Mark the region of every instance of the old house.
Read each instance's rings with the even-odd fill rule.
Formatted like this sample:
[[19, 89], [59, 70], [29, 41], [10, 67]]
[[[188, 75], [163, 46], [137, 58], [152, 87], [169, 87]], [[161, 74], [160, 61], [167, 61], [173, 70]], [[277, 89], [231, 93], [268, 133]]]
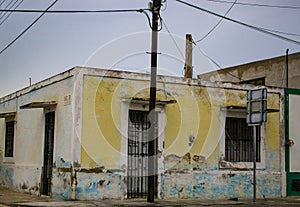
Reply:
[[[6, 96], [0, 99], [0, 186], [34, 194], [52, 196], [59, 199], [119, 199], [144, 198], [147, 194], [147, 135], [151, 124], [148, 117], [149, 87], [149, 74], [76, 67], [67, 71]], [[253, 186], [252, 182], [253, 140], [252, 130], [246, 123], [246, 96], [247, 90], [260, 88], [260, 86], [240, 85], [229, 83], [210, 82], [194, 79], [164, 76], [158, 76], [156, 113], [158, 121], [156, 128], [157, 140], [157, 149], [155, 158], [157, 163], [156, 176], [156, 195], [158, 199], [221, 199], [233, 197], [244, 198], [252, 197]], [[286, 183], [285, 175], [284, 100], [284, 92], [281, 88], [268, 87], [267, 122], [260, 127], [257, 134], [257, 197], [278, 197], [285, 195]]]

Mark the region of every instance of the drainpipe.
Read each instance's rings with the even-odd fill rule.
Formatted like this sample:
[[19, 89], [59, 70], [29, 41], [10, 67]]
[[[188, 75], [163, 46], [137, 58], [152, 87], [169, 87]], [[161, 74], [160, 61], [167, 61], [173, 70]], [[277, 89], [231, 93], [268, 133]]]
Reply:
[[184, 77], [187, 78], [192, 78], [193, 74], [192, 61], [192, 35], [190, 34], [186, 34], [186, 45], [185, 62], [185, 73]]
[[71, 192], [70, 199], [72, 200], [76, 200], [76, 194], [77, 180], [77, 176], [76, 169], [72, 168], [72, 179], [71, 188]]
[[286, 61], [285, 59], [286, 65], [286, 88], [289, 88], [289, 80], [288, 65], [288, 55], [289, 49], [286, 49]]

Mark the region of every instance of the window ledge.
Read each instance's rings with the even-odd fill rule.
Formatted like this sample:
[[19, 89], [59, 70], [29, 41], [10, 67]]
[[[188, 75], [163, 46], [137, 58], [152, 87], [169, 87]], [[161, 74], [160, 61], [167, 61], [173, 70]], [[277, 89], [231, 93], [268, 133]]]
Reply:
[[6, 164], [15, 164], [14, 159], [13, 157], [3, 157], [3, 163]]
[[[219, 168], [221, 169], [225, 169], [240, 170], [248, 170], [253, 169], [253, 163], [251, 162], [229, 162], [224, 160], [220, 160], [219, 164]], [[263, 162], [257, 162], [256, 165], [257, 169], [265, 169], [265, 166]]]

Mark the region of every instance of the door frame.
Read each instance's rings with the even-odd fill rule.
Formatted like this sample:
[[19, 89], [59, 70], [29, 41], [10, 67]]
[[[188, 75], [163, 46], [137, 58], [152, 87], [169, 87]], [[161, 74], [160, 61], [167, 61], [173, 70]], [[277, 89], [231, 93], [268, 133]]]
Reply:
[[[127, 198], [146, 198], [148, 193], [148, 182], [147, 178], [148, 172], [148, 138], [147, 140], [150, 123], [148, 116], [150, 112], [142, 110], [129, 110], [129, 118], [131, 114], [140, 115], [143, 121], [136, 121], [134, 125], [138, 123], [142, 129], [137, 130], [132, 128], [131, 121], [128, 122], [128, 154], [127, 153], [128, 158], [127, 179]], [[130, 132], [132, 133], [135, 139], [131, 141]], [[132, 143], [135, 147], [135, 150], [132, 149]], [[140, 133], [137, 136], [136, 132]], [[129, 129], [133, 129], [135, 131], [129, 130]], [[136, 169], [132, 169], [133, 166]], [[136, 189], [133, 187], [137, 187]]]
[[[121, 162], [120, 165], [125, 169], [124, 174], [124, 175], [127, 179], [128, 169], [127, 171], [128, 163], [128, 128], [129, 114], [129, 110], [146, 111], [150, 110], [149, 109], [147, 103], [143, 104], [139, 103], [131, 103], [131, 102], [127, 100], [123, 100], [122, 103], [121, 109], [122, 113], [121, 129], [122, 133], [121, 148], [121, 159], [120, 157]], [[161, 104], [156, 106], [157, 117], [158, 125], [158, 138], [157, 143], [158, 151], [159, 155], [164, 153], [164, 135], [165, 121], [166, 123], [165, 116], [165, 104]], [[159, 200], [161, 197], [161, 190], [162, 192], [161, 185], [161, 174], [163, 173], [164, 169], [164, 163], [163, 165], [164, 156], [158, 156], [157, 161], [157, 194], [155, 195]], [[128, 200], [127, 189], [127, 184], [125, 187], [125, 191], [124, 198]]]
[[[53, 169], [54, 151], [55, 142], [56, 120], [56, 113], [55, 109], [51, 108], [45, 108], [44, 111], [44, 135], [43, 154], [43, 159], [41, 175], [41, 189], [40, 194], [46, 196], [51, 196], [52, 182], [52, 173]], [[52, 145], [52, 149], [49, 150], [49, 149], [46, 148], [47, 144], [46, 131], [46, 114], [48, 114], [49, 113], [54, 113], [53, 128], [53, 134], [47, 139], [51, 139]], [[52, 154], [52, 158], [50, 160], [50, 166], [49, 170], [51, 174], [47, 181], [46, 180], [45, 175], [46, 177], [47, 173], [45, 170], [46, 165], [45, 162], [45, 156], [46, 150], [52, 151], [51, 154]], [[45, 182], [48, 182], [47, 187], [47, 189], [44, 188], [44, 184]]]
[[287, 143], [289, 142], [290, 135], [289, 128], [289, 119], [290, 115], [289, 102], [289, 96], [292, 95], [299, 95], [300, 97], [300, 89], [292, 89], [289, 88], [285, 89], [285, 144], [285, 161], [286, 181], [286, 195], [289, 196], [300, 196], [300, 191], [298, 192], [292, 191], [292, 180], [295, 179], [300, 180], [300, 172], [290, 172], [290, 147]]

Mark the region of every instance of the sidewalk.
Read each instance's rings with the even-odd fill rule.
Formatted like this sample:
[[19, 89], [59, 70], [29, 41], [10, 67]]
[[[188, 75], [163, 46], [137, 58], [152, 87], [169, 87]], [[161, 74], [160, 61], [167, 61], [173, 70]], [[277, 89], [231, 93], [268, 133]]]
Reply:
[[164, 206], [173, 207], [184, 206], [188, 207], [199, 206], [260, 206], [300, 206], [300, 197], [279, 198], [273, 199], [257, 199], [257, 203], [253, 203], [252, 199], [239, 199], [235, 201], [233, 200], [157, 200], [153, 203], [148, 203], [144, 200], [139, 199], [129, 200], [110, 200], [88, 201], [58, 201], [54, 199], [43, 197], [36, 196], [10, 190], [6, 190], [0, 189], [0, 207], [5, 207], [9, 206], [18, 207], [24, 206], [49, 207], [55, 207], [53, 206], [62, 207], [72, 206], [79, 207], [84, 207], [109, 206], [113, 207], [146, 206]]

